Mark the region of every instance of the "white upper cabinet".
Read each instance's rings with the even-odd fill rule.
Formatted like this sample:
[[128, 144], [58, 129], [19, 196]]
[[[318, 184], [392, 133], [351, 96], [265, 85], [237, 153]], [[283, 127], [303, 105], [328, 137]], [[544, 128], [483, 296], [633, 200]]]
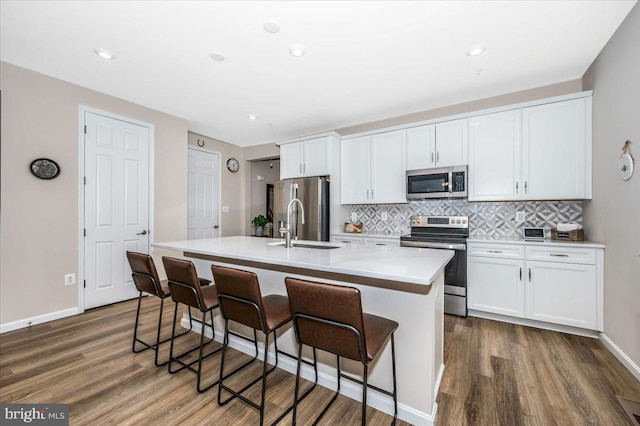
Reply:
[[348, 139], [341, 141], [341, 204], [365, 204], [406, 203], [406, 184], [405, 180], [406, 164], [405, 158], [406, 152], [405, 130], [396, 131]]
[[470, 201], [484, 201], [511, 200], [519, 198], [520, 194], [521, 156], [521, 141], [520, 136], [521, 110], [516, 110], [502, 112], [469, 118], [469, 193], [468, 197]]
[[524, 198], [530, 200], [569, 199], [580, 199], [591, 198], [591, 167], [590, 154], [591, 150], [590, 127], [587, 132], [587, 99], [581, 98], [573, 100], [542, 105], [523, 109], [523, 160]]
[[338, 142], [337, 136], [330, 135], [330, 136], [319, 137], [290, 143], [283, 143], [280, 148], [280, 178], [283, 179], [312, 176], [322, 176], [331, 174], [332, 160], [332, 151]]
[[435, 124], [436, 138], [435, 163], [436, 167], [443, 167], [463, 165], [469, 164], [467, 155], [468, 147], [468, 119], [459, 119]]
[[407, 129], [406, 137], [407, 141], [407, 154], [406, 158], [407, 170], [414, 170], [431, 168], [436, 167], [435, 158], [435, 149], [436, 145], [435, 136], [435, 125], [427, 125]]
[[470, 118], [469, 141], [469, 201], [591, 199], [591, 97], [574, 99], [479, 116]]
[[407, 129], [407, 170], [427, 169], [431, 168], [464, 165], [468, 163], [467, 155], [468, 145], [468, 119], [462, 119]]

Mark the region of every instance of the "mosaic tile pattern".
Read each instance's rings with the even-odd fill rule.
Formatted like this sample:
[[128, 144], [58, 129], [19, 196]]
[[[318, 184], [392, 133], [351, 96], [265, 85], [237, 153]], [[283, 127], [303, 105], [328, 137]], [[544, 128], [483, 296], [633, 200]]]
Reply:
[[[348, 209], [350, 215], [355, 212], [359, 220], [364, 224], [364, 232], [385, 235], [395, 234], [404, 235], [410, 232], [410, 217], [415, 214], [428, 215], [464, 215], [469, 216], [470, 226], [470, 235], [474, 237], [521, 237], [523, 227], [544, 227], [547, 233], [560, 222], [582, 223], [582, 201], [520, 202], [469, 202], [465, 200], [420, 200], [402, 204], [366, 205], [350, 205]], [[516, 212], [525, 211], [525, 222], [516, 222]], [[380, 220], [383, 212], [387, 212], [388, 220]]]

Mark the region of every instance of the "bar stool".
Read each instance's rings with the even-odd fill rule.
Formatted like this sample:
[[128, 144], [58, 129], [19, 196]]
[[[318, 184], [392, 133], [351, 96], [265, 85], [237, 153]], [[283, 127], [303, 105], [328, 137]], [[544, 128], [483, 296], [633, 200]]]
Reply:
[[[158, 360], [159, 348], [162, 343], [168, 342], [171, 338], [160, 340], [160, 335], [162, 322], [164, 303], [164, 299], [170, 297], [170, 291], [168, 285], [167, 280], [160, 280], [153, 259], [150, 255], [142, 253], [127, 251], [126, 254], [132, 273], [133, 281], [139, 293], [134, 330], [132, 346], [132, 351], [137, 354], [151, 348], [155, 353], [155, 365], [159, 367], [167, 364], [169, 360], [159, 363]], [[143, 293], [146, 293], [158, 297], [161, 301], [158, 320], [156, 339], [156, 343], [148, 343], [142, 340], [137, 337], [141, 304]], [[199, 278], [201, 286], [210, 285], [210, 280]], [[143, 345], [143, 349], [136, 349], [136, 343]], [[179, 337], [188, 333], [190, 329], [174, 337]], [[191, 311], [189, 307], [189, 314], [191, 319]]]
[[[335, 354], [337, 358], [337, 369], [338, 389], [332, 398], [315, 421], [314, 426], [324, 416], [337, 397], [340, 391], [340, 379], [344, 378], [363, 385], [362, 404], [362, 425], [366, 425], [366, 406], [367, 388], [371, 388], [392, 397], [394, 404], [394, 416], [391, 425], [395, 425], [397, 418], [397, 402], [394, 333], [398, 326], [397, 322], [379, 316], [363, 313], [360, 292], [357, 288], [313, 282], [287, 277], [285, 283], [290, 302], [295, 333], [298, 341], [298, 357], [302, 355], [302, 346], [306, 345]], [[367, 383], [368, 375], [368, 365], [382, 349], [390, 337], [391, 343], [392, 359], [393, 391], [388, 391]], [[340, 356], [361, 362], [364, 368], [362, 381], [343, 374], [340, 369]], [[300, 370], [299, 363], [296, 378], [296, 383], [294, 395], [293, 424], [296, 424]]]
[[[201, 394], [219, 383], [217, 381], [201, 389], [202, 361], [208, 357], [222, 350], [222, 347], [204, 355], [204, 347], [214, 341], [215, 335], [213, 321], [213, 310], [219, 307], [217, 291], [214, 285], [201, 287], [194, 264], [187, 260], [178, 259], [164, 256], [162, 259], [167, 276], [172, 299], [175, 304], [168, 368], [169, 373], [173, 374], [186, 368], [196, 374], [197, 378], [196, 388]], [[178, 355], [174, 355], [174, 349], [175, 331], [177, 319], [178, 303], [182, 303], [190, 307], [198, 309], [202, 314], [202, 327], [199, 345], [192, 348]], [[180, 358], [196, 350], [199, 350], [198, 359], [187, 363]], [[204, 343], [205, 326], [210, 326], [212, 334], [212, 338]], [[182, 366], [176, 370], [172, 370], [172, 365], [175, 361]], [[206, 314], [209, 313], [211, 321], [210, 325], [206, 322]], [[191, 366], [197, 362], [197, 369]]]
[[[292, 320], [288, 298], [281, 295], [269, 295], [262, 297], [257, 275], [251, 272], [220, 266], [212, 265], [212, 272], [218, 291], [221, 313], [224, 319], [225, 327], [220, 373], [218, 399], [218, 405], [225, 405], [236, 397], [260, 411], [260, 424], [263, 426], [267, 375], [274, 371], [278, 363], [278, 354], [286, 355], [296, 360], [296, 357], [279, 350], [277, 344], [277, 331]], [[225, 354], [229, 341], [229, 321], [237, 322], [253, 329], [256, 354], [254, 358], [227, 374], [224, 374]], [[224, 384], [224, 380], [253, 363], [258, 358], [258, 349], [256, 335], [256, 330], [262, 331], [265, 336], [263, 367], [262, 375], [258, 377], [239, 390], [234, 390]], [[241, 394], [262, 379], [261, 403], [257, 404]], [[269, 337], [272, 332], [275, 349], [275, 365], [268, 369], [268, 357]], [[313, 365], [315, 374], [315, 384], [307, 390], [300, 400], [304, 399], [317, 384], [317, 364], [314, 351], [314, 359], [313, 363], [305, 361], [308, 365]], [[293, 405], [283, 412], [273, 424], [276, 424], [293, 409]], [[221, 396], [223, 390], [233, 395], [223, 401]]]

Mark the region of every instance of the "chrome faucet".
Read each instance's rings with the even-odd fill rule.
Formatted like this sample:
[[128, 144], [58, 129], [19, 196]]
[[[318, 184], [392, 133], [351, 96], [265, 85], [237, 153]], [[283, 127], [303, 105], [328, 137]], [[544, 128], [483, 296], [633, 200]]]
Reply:
[[285, 247], [288, 248], [292, 247], [291, 240], [291, 208], [295, 201], [298, 203], [300, 207], [302, 216], [301, 219], [301, 223], [303, 224], [305, 223], [304, 218], [304, 208], [302, 202], [297, 198], [292, 198], [288, 204], [287, 209], [287, 223], [285, 227], [280, 228], [279, 232], [285, 234]]

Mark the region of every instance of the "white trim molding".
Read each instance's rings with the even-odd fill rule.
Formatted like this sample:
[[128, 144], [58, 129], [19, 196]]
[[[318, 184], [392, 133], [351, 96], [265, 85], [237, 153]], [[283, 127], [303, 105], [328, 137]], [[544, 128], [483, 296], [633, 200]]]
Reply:
[[564, 333], [577, 335], [597, 339], [599, 335], [598, 331], [591, 330], [558, 324], [549, 323], [530, 319], [513, 317], [497, 314], [468, 309], [468, 316], [510, 323]]
[[36, 316], [2, 324], [0, 324], [0, 334], [11, 331], [59, 319], [75, 315], [80, 313], [78, 307], [66, 309]]
[[629, 357], [604, 333], [600, 333], [600, 340], [604, 345], [632, 374], [640, 382], [640, 367]]

